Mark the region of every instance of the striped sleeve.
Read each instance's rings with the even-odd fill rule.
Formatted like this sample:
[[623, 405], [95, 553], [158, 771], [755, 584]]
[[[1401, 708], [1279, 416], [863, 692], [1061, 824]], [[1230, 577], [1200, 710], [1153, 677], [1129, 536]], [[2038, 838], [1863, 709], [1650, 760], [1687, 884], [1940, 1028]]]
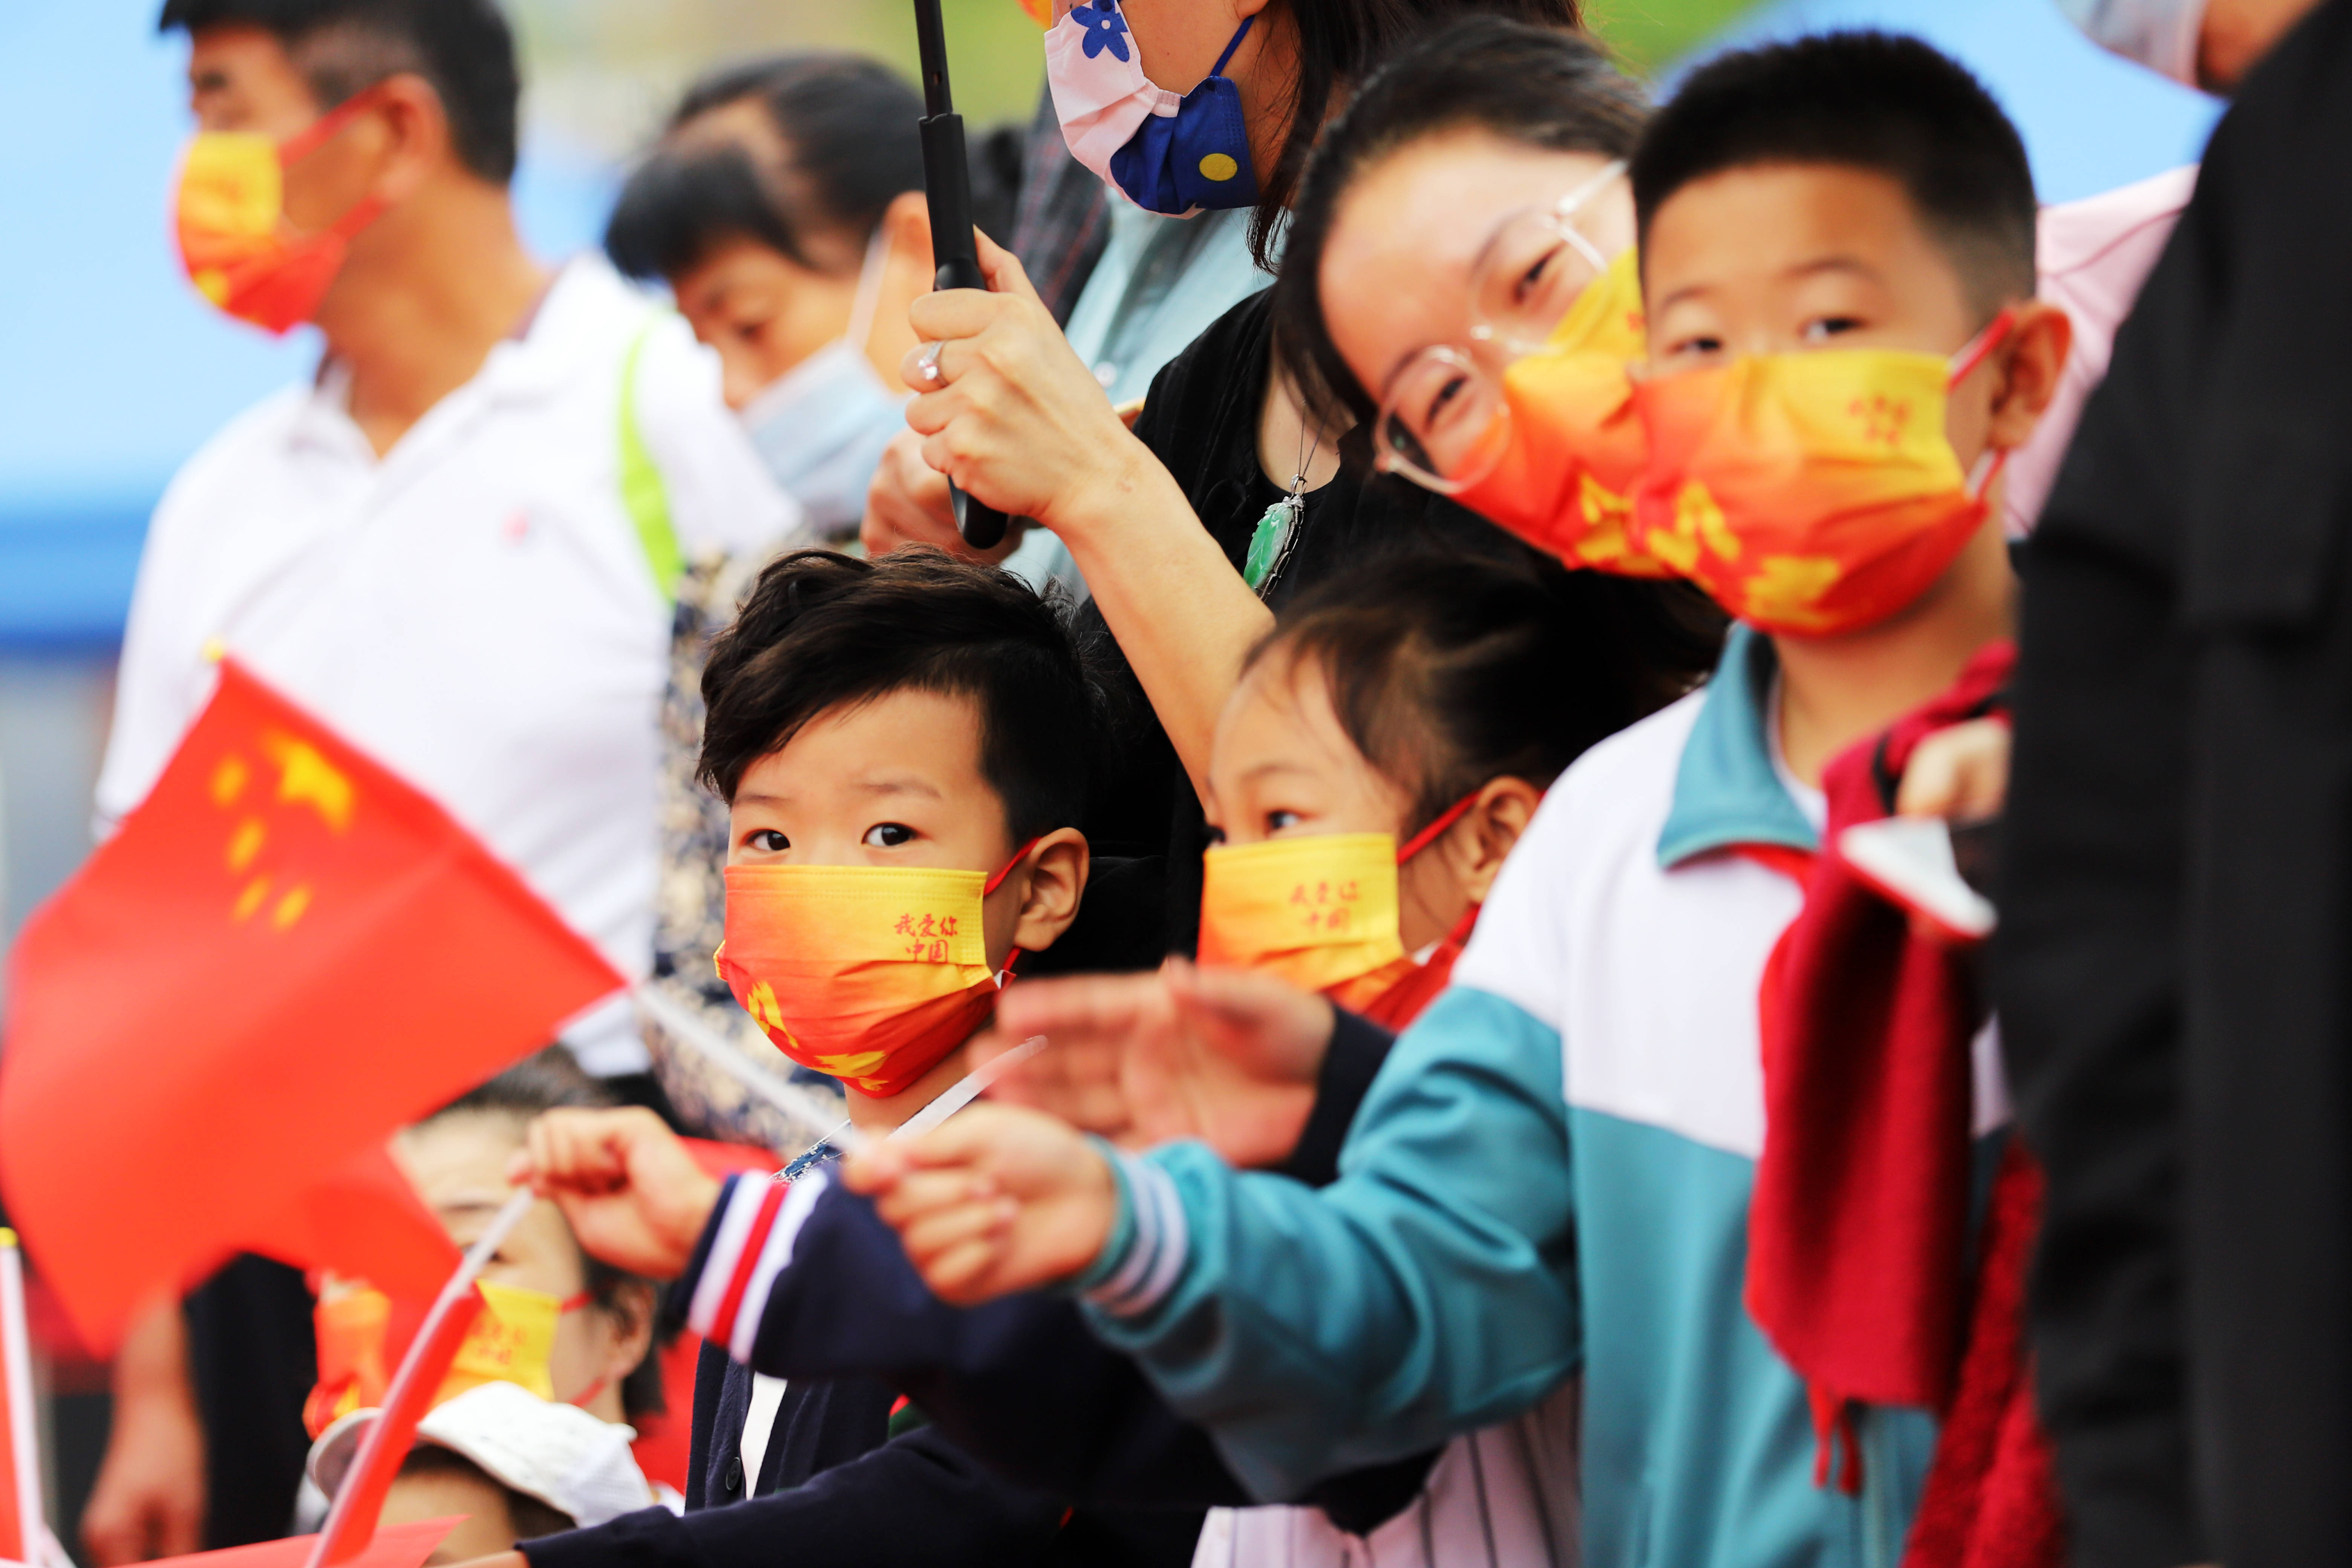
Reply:
[[1101, 1145], [1116, 1173], [1120, 1194], [1121, 1222], [1095, 1266], [1076, 1283], [1087, 1300], [1115, 1317], [1139, 1317], [1152, 1311], [1172, 1289], [1185, 1261], [1188, 1236], [1184, 1207], [1172, 1178], [1157, 1167], [1105, 1143]]
[[699, 1269], [679, 1283], [688, 1298], [687, 1325], [710, 1341], [724, 1346], [734, 1360], [748, 1364], [769, 1294], [790, 1259], [797, 1235], [831, 1178], [821, 1167], [791, 1183], [740, 1176], [729, 1181], [706, 1234], [707, 1244]]

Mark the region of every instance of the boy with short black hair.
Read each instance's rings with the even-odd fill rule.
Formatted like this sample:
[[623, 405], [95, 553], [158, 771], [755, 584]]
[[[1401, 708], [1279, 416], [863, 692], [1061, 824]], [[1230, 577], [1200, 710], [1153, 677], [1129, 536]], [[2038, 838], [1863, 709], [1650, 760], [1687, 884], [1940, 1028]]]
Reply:
[[[1003, 975], [1059, 942], [1076, 919], [1090, 873], [1088, 845], [1078, 829], [1102, 725], [1093, 656], [1061, 597], [1042, 597], [1011, 574], [911, 547], [876, 561], [804, 551], [771, 563], [706, 665], [702, 777], [730, 804], [727, 933], [719, 972], [782, 1052], [845, 1083], [852, 1122], [877, 1137], [920, 1111], [966, 1075], [966, 1044], [992, 1014]], [[709, 1178], [649, 1111], [557, 1110], [537, 1121], [513, 1173], [560, 1201], [584, 1248], [614, 1266], [677, 1282], [671, 1300], [707, 1342], [696, 1400], [694, 1474], [683, 1520], [654, 1510], [524, 1546], [533, 1568], [769, 1561], [778, 1546], [870, 1563], [1022, 1563], [1071, 1548], [1094, 1522], [1049, 1494], [1002, 1481], [934, 1431], [897, 1432], [896, 1390], [870, 1378], [756, 1380], [750, 1370], [759, 1289], [840, 1198], [823, 1179]], [[904, 1273], [887, 1231], [875, 1237]]]
[[[991, 1109], [849, 1167], [941, 1284], [965, 1300], [1061, 1279], [1088, 1292], [1097, 1331], [1137, 1356], [1259, 1496], [1276, 1500], [1341, 1468], [1378, 1462], [1510, 1415], [1581, 1373], [1583, 1554], [1590, 1563], [1891, 1563], [1903, 1550], [1937, 1433], [1927, 1411], [1838, 1399], [1787, 1361], [1749, 1313], [1751, 1194], [1770, 1131], [1759, 1006], [1768, 959], [1803, 904], [1802, 871], [1820, 848], [1826, 764], [1948, 689], [2010, 629], [2013, 584], [1990, 485], [2045, 405], [2068, 345], [2064, 318], [2032, 300], [2033, 190], [2021, 144], [1989, 96], [1959, 67], [1916, 41], [1849, 33], [1730, 55], [1696, 72], [1654, 121], [1634, 164], [1651, 370], [1638, 388], [1653, 454], [1630, 533], [1741, 618], [1710, 685], [1588, 752], [1551, 792], [1496, 884], [1451, 988], [1397, 1044], [1350, 1131], [1338, 1183], [1318, 1192], [1226, 1168], [1197, 1143], [1117, 1157], [1045, 1118]], [[1007, 1000], [1008, 1033], [1084, 1029], [1047, 992]], [[1979, 1092], [1976, 1130], [1999, 1122], [1998, 1093]], [[955, 1173], [986, 1183], [979, 1203], [956, 1195]]]

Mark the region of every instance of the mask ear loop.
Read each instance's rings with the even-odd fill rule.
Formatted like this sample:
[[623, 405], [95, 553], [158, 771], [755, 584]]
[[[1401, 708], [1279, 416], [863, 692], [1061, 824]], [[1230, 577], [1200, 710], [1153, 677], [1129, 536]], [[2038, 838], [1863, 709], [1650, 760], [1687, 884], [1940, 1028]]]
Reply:
[[1428, 847], [1463, 818], [1475, 805], [1483, 785], [1450, 806], [1408, 839], [1397, 851], [1396, 863], [1401, 867]]
[[[1431, 845], [1465, 816], [1476, 804], [1483, 790], [1483, 785], [1462, 798], [1417, 832], [1399, 848], [1396, 858], [1400, 868]], [[1472, 900], [1454, 927], [1438, 946], [1441, 952], [1450, 948], [1457, 951], [1467, 939], [1480, 914], [1481, 903]]]
[[1986, 326], [1948, 360], [1948, 390], [1954, 388], [2004, 343], [2015, 326], [2016, 315], [2013, 308], [2004, 307]]
[[[2015, 309], [2006, 306], [1949, 361], [1948, 390], [1958, 386], [2007, 341], [2016, 325]], [[1975, 462], [1968, 478], [1966, 494], [1972, 504], [1980, 503], [2002, 470], [2010, 455], [2007, 449], [1986, 448]]]
[[[278, 144], [277, 152], [281, 171], [320, 149], [380, 98], [380, 83], [358, 91], [300, 132]], [[372, 195], [362, 198], [323, 231], [346, 244], [383, 213], [389, 204]]]
[[[982, 892], [983, 899], [993, 894], [1011, 873], [1042, 840], [1044, 835], [1033, 837], [1018, 848], [1008, 861], [985, 882]], [[1011, 978], [1014, 965], [1024, 951], [1016, 945], [1010, 952], [1003, 968], [996, 976], [1001, 988]]]
[[381, 95], [381, 83], [362, 89], [320, 117], [302, 131], [278, 144], [278, 153], [281, 167], [289, 166], [316, 151], [374, 102]]
[[1254, 16], [1244, 18], [1209, 73], [1211, 79], [1223, 77], [1230, 59], [1250, 30], [1255, 19]]

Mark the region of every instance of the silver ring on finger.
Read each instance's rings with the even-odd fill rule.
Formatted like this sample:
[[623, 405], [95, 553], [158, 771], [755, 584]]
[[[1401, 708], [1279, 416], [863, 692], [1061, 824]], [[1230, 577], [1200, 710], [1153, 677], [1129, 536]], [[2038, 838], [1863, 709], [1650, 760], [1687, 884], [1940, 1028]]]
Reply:
[[944, 340], [932, 342], [923, 346], [917, 362], [918, 372], [926, 383], [938, 384], [943, 380], [940, 361], [944, 346]]

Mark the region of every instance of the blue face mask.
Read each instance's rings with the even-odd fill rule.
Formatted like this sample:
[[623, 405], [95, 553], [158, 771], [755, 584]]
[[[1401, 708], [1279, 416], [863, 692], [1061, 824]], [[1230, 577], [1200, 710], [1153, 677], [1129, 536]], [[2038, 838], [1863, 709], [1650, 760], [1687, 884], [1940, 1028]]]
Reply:
[[823, 535], [855, 528], [862, 519], [871, 479], [889, 441], [905, 427], [906, 394], [892, 395], [866, 357], [887, 245], [878, 227], [869, 246], [847, 332], [779, 376], [740, 412], [749, 435], [779, 486], [799, 501], [812, 528]]
[[1223, 74], [1255, 18], [1244, 18], [1207, 78], [1182, 97], [1156, 85], [1144, 74], [1139, 47], [1115, 0], [1089, 0], [1072, 8], [1045, 36], [1047, 79], [1066, 142], [1075, 159], [1116, 186], [1144, 210], [1184, 216], [1203, 209], [1248, 207], [1259, 199], [1237, 85]]
[[740, 412], [748, 433], [778, 485], [799, 502], [811, 527], [822, 534], [836, 534], [857, 524], [864, 515], [868, 487], [887, 445], [905, 426], [904, 398], [890, 395], [862, 353], [845, 338], [827, 345], [773, 382]]

